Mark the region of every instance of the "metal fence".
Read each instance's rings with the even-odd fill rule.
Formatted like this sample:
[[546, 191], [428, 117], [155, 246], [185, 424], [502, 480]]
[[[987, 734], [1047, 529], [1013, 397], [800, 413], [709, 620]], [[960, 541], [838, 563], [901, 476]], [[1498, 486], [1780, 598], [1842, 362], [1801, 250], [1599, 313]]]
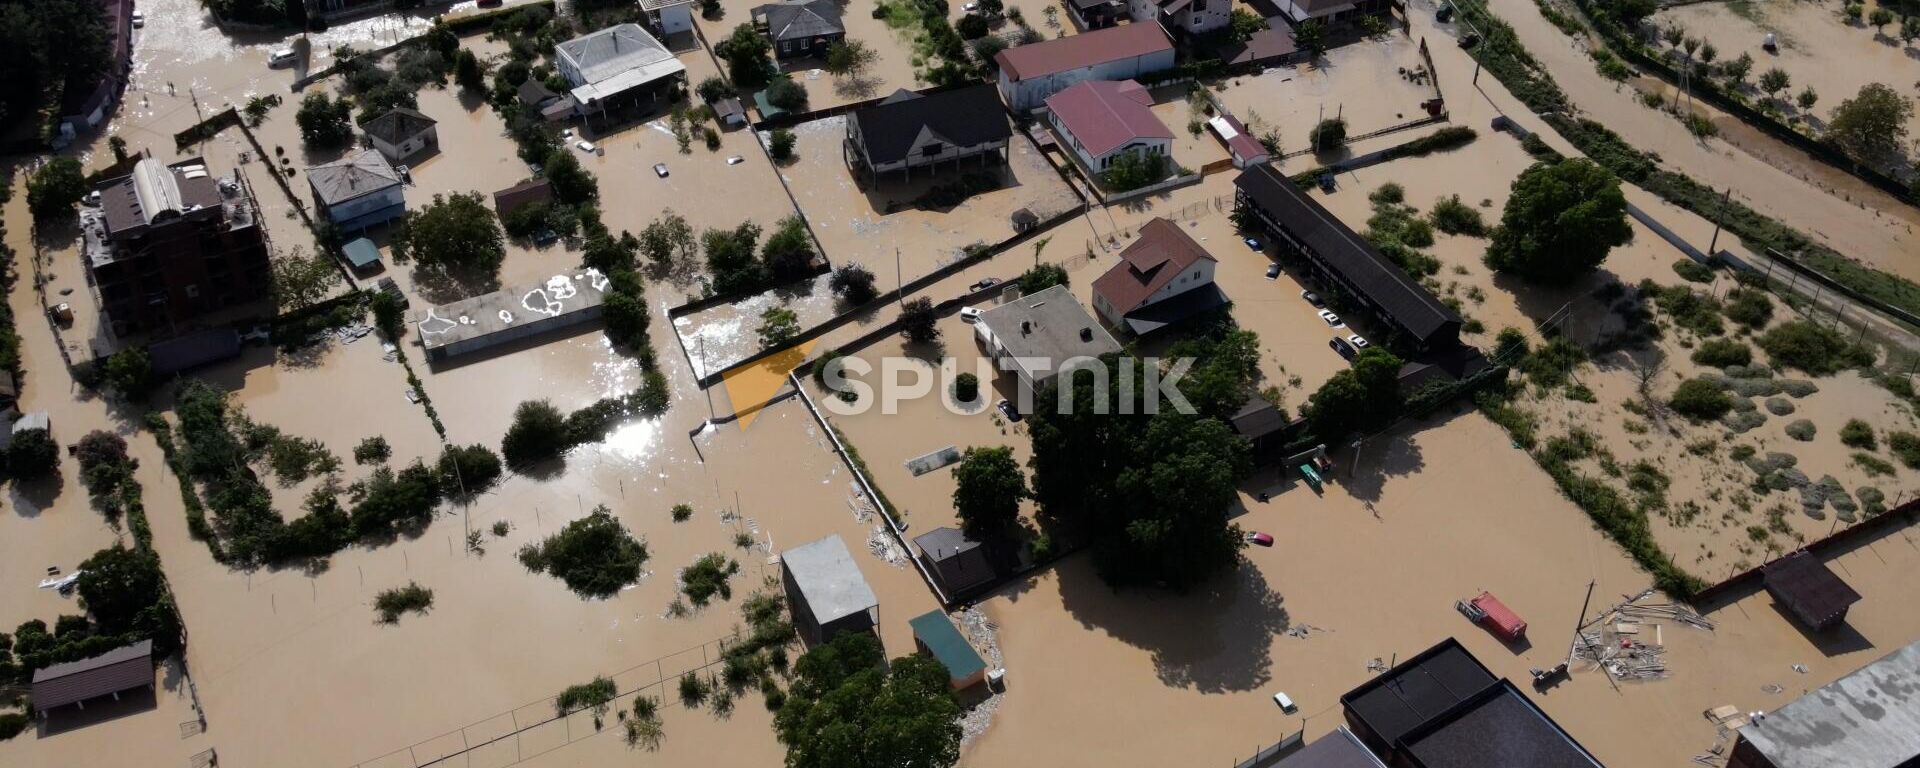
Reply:
[[[557, 695], [545, 697], [442, 734], [355, 764], [355, 768], [420, 768], [469, 764], [478, 761], [488, 765], [511, 765], [542, 755], [604, 732], [590, 708], [560, 714], [556, 708]], [[659, 695], [666, 686], [686, 674], [704, 672], [722, 662], [724, 649], [730, 638], [720, 638], [610, 674], [620, 692], [609, 705], [613, 711], [640, 694], [656, 695], [662, 707], [678, 703], [678, 698]]]
[[[1120, 251], [1127, 247], [1145, 224], [1117, 229], [1101, 238], [1084, 240], [1084, 255], [1059, 261], [1069, 271], [1083, 265], [1099, 253]], [[1217, 195], [1157, 215], [1156, 218], [1163, 218], [1178, 222], [1196, 221], [1217, 214], [1232, 211], [1233, 197], [1226, 195]]]

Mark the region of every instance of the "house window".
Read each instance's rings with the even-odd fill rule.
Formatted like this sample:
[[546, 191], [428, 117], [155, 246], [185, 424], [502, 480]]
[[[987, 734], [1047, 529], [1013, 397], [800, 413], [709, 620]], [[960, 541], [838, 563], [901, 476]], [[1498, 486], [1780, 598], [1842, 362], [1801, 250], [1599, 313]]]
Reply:
[[944, 145], [940, 143], [935, 143], [927, 146], [922, 149], [923, 156], [932, 156], [940, 154], [944, 150]]
[[1192, 7], [1192, 11], [1195, 13], [1201, 13], [1206, 11], [1207, 7], [1206, 0], [1194, 0]]
[[1201, 279], [1201, 271], [1197, 270], [1193, 275], [1193, 279], [1197, 280]]

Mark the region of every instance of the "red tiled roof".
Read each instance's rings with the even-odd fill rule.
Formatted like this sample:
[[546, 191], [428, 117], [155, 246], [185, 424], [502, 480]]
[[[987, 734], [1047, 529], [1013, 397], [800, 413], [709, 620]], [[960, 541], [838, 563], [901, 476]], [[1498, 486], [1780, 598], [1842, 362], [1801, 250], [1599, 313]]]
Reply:
[[494, 193], [496, 212], [503, 217], [527, 204], [549, 202], [552, 198], [550, 182], [545, 179], [531, 179]]
[[1189, 268], [1203, 260], [1214, 261], [1213, 257], [1176, 224], [1164, 218], [1156, 218], [1140, 228], [1139, 239], [1120, 253], [1121, 261], [1093, 282], [1093, 292], [1118, 314], [1124, 316], [1139, 308], [1147, 299]]
[[1151, 111], [1152, 98], [1145, 88], [1132, 80], [1122, 81], [1083, 81], [1047, 98], [1045, 103], [1090, 156], [1099, 157], [1139, 139], [1173, 139], [1173, 134]]
[[1139, 23], [1118, 26], [1077, 35], [1020, 46], [1004, 50], [995, 56], [999, 66], [1014, 82], [1173, 49], [1166, 34], [1157, 23]]

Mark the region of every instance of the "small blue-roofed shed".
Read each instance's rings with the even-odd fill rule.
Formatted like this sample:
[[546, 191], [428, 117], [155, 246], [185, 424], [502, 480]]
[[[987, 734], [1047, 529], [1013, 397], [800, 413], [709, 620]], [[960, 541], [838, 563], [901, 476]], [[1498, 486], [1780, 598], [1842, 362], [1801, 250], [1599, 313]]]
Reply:
[[380, 263], [380, 253], [378, 248], [370, 239], [362, 237], [349, 242], [343, 247], [343, 251], [355, 271], [366, 270]]
[[955, 627], [943, 611], [934, 610], [910, 620], [919, 651], [930, 655], [949, 670], [951, 686], [956, 690], [965, 689], [984, 680], [986, 662]]

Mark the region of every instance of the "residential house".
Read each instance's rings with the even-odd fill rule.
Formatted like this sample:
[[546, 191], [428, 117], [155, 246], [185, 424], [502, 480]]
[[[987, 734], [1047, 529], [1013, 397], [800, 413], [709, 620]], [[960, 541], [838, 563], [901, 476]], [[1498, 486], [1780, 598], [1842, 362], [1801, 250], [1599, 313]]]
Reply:
[[1442, 351], [1459, 346], [1460, 318], [1457, 314], [1271, 165], [1259, 164], [1246, 169], [1235, 178], [1236, 205], [1251, 213], [1281, 252], [1304, 258], [1311, 276], [1333, 300], [1364, 312], [1388, 334], [1387, 340], [1417, 352]]
[[1602, 768], [1602, 764], [1510, 681], [1498, 678], [1452, 637], [1374, 677], [1340, 698], [1348, 728], [1386, 764], [1402, 768], [1465, 768], [1483, 766], [1506, 768]]
[[1277, 17], [1268, 19], [1268, 28], [1256, 32], [1243, 42], [1228, 45], [1222, 50], [1220, 58], [1232, 71], [1241, 72], [1259, 68], [1294, 63], [1304, 58], [1304, 52], [1299, 49], [1293, 30], [1285, 19]]
[[389, 160], [396, 163], [415, 154], [437, 146], [437, 124], [435, 120], [414, 109], [399, 107], [391, 110], [362, 125], [361, 130], [373, 147]]
[[1175, 50], [1165, 31], [1155, 24], [1128, 24], [1006, 49], [994, 56], [999, 70], [997, 87], [1008, 108], [1017, 112], [1025, 112], [1042, 106], [1047, 98], [1076, 83], [1091, 80], [1125, 80], [1173, 68], [1175, 64]]
[[332, 163], [306, 169], [305, 174], [312, 190], [317, 211], [344, 233], [352, 233], [385, 223], [405, 214], [403, 186], [398, 174], [380, 151], [368, 149], [355, 152]]
[[1152, 111], [1152, 97], [1144, 87], [1131, 80], [1117, 81], [1088, 81], [1077, 83], [1048, 98], [1045, 103], [1049, 122], [1086, 171], [1096, 176], [1123, 157], [1130, 155], [1140, 159], [1170, 156], [1173, 133]]
[[262, 299], [270, 289], [270, 260], [257, 203], [247, 185], [239, 178], [215, 179], [202, 159], [196, 158], [169, 165], [150, 157], [135, 164], [130, 174], [102, 182], [97, 188], [99, 207], [82, 209], [83, 263], [110, 328], [116, 336], [176, 328], [202, 315]]
[[995, 573], [987, 551], [980, 543], [969, 538], [961, 531], [952, 527], [939, 527], [917, 537], [913, 540], [919, 559], [950, 599], [991, 582]]
[[653, 31], [662, 37], [669, 37], [676, 34], [692, 32], [694, 24], [694, 0], [641, 0], [640, 7], [645, 14]]
[[1157, 23], [1177, 38], [1185, 38], [1228, 28], [1233, 0], [1129, 0], [1129, 14], [1135, 24]]
[[1178, 224], [1164, 218], [1155, 218], [1140, 228], [1138, 238], [1121, 252], [1119, 261], [1092, 282], [1093, 307], [1110, 327], [1122, 328], [1135, 335], [1144, 335], [1227, 304], [1227, 298], [1214, 282], [1216, 260]]
[[780, 2], [757, 6], [751, 10], [752, 23], [770, 40], [776, 59], [783, 61], [795, 58], [824, 58], [832, 45], [844, 39], [845, 29], [838, 0], [784, 0]]
[[1388, 0], [1271, 0], [1294, 27], [1312, 20], [1328, 27], [1340, 26], [1355, 23], [1362, 17], [1371, 16], [1385, 18], [1391, 15], [1392, 3]]
[[1012, 129], [991, 85], [980, 84], [925, 95], [901, 89], [878, 104], [855, 110], [846, 116], [847, 136], [843, 144], [844, 160], [859, 175], [876, 177], [897, 171], [910, 180], [916, 169], [926, 168], [932, 174], [942, 165], [958, 168], [968, 158], [978, 158], [978, 166], [1005, 162]]
[[1122, 347], [1073, 296], [1063, 285], [1053, 287], [983, 311], [974, 324], [976, 338], [1004, 370], [1011, 370], [1030, 397], [1063, 372], [1096, 365], [1100, 356], [1122, 352]]
[[563, 122], [573, 117], [577, 111], [575, 102], [570, 95], [556, 94], [537, 78], [530, 77], [517, 89], [517, 97], [522, 106], [538, 113], [546, 122]]
[[1068, 0], [1064, 5], [1070, 18], [1081, 32], [1103, 29], [1115, 26], [1126, 16], [1126, 4], [1119, 0]]
[[1825, 686], [1809, 692], [1771, 712], [1738, 728], [1738, 736], [1726, 764], [1727, 768], [1905, 768], [1920, 764], [1920, 691], [1916, 691], [1916, 681], [1920, 681], [1920, 641], [1897, 650]]
[[107, 61], [95, 83], [84, 88], [72, 83], [66, 90], [60, 108], [61, 120], [55, 146], [64, 146], [76, 138], [79, 132], [97, 127], [110, 116], [130, 76], [131, 62], [133, 0], [99, 0], [106, 31], [106, 47]]
[[644, 110], [659, 101], [670, 97], [675, 88], [684, 85], [686, 68], [673, 53], [638, 24], [626, 23], [607, 28], [558, 44], [555, 61], [558, 72], [573, 87], [570, 93], [578, 114], [584, 117], [606, 119]]

